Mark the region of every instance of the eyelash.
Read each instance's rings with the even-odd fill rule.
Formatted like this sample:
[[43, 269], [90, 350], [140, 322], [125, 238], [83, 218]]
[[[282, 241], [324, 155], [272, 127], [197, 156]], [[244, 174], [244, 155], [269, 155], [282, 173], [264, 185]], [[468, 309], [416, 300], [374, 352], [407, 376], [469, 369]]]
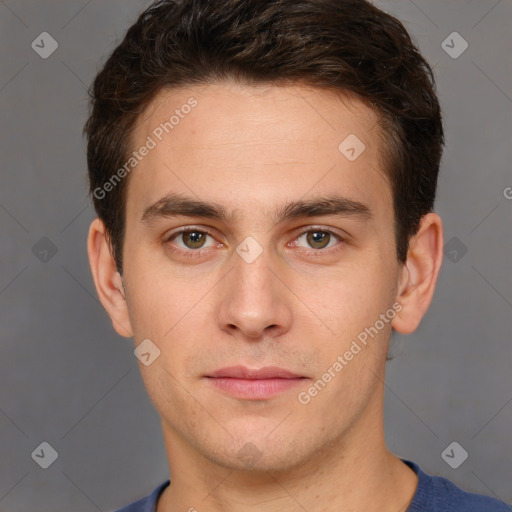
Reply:
[[[305, 234], [312, 232], [328, 233], [330, 235], [335, 237], [342, 244], [338, 244], [334, 248], [324, 249], [312, 249], [306, 250], [306, 254], [309, 255], [313, 254], [318, 255], [323, 252], [326, 253], [332, 253], [342, 249], [338, 246], [345, 244], [346, 240], [342, 236], [328, 229], [317, 228], [313, 227], [306, 230], [298, 234], [294, 240], [296, 241]], [[191, 226], [179, 230], [166, 237], [164, 241], [167, 244], [176, 238], [181, 234], [187, 232], [197, 232], [202, 234], [206, 234], [215, 239], [214, 235], [211, 232], [204, 228], [198, 229]], [[185, 250], [173, 247], [171, 250], [173, 252], [189, 258], [197, 257], [197, 255], [201, 256], [204, 252], [208, 252], [209, 248], [205, 249], [196, 249], [198, 250], [191, 249]]]

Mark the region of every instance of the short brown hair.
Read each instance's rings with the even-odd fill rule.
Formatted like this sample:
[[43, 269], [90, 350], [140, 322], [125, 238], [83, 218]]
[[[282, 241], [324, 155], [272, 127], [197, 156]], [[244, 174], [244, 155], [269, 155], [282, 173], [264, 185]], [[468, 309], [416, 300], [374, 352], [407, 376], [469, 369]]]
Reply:
[[125, 229], [126, 178], [101, 197], [96, 193], [126, 161], [132, 149], [130, 136], [138, 116], [160, 90], [233, 79], [248, 85], [262, 83], [279, 85], [299, 83], [325, 89], [354, 94], [377, 112], [385, 142], [385, 166], [393, 195], [397, 256], [400, 262], [406, 262], [409, 238], [417, 232], [421, 217], [433, 209], [440, 161], [444, 142], [441, 114], [432, 70], [413, 43], [402, 23], [365, 0], [159, 0], [142, 13], [98, 73], [90, 90], [91, 113], [83, 129], [88, 139], [87, 157], [90, 189], [98, 216], [104, 223], [118, 270], [122, 272], [122, 249]]

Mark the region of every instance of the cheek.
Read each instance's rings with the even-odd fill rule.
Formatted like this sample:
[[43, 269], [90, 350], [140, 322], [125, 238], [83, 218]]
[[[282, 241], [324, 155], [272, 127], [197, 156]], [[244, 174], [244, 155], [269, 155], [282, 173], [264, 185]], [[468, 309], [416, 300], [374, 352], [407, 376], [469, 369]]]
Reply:
[[127, 301], [131, 324], [133, 328], [135, 340], [139, 342], [143, 339], [148, 338], [153, 340], [158, 344], [164, 341], [165, 333], [169, 332], [178, 321], [184, 304], [182, 291], [178, 290], [161, 279], [155, 278], [156, 274], [149, 272], [129, 273], [128, 268], [126, 273], [127, 295]]
[[165, 358], [165, 353], [161, 353], [163, 354], [149, 366], [145, 366], [141, 367], [141, 376], [148, 395], [155, 407], [163, 417], [171, 418], [179, 412], [179, 416], [189, 424], [195, 422], [197, 403], [190, 399], [190, 394], [186, 390], [187, 386], [182, 383], [183, 379], [176, 373], [169, 360]]
[[183, 315], [189, 301], [190, 291], [183, 289], [183, 278], [171, 275], [164, 275], [170, 270], [160, 263], [155, 261], [155, 254], [161, 254], [160, 248], [154, 248], [152, 251], [145, 249], [133, 241], [133, 236], [129, 238], [127, 234], [124, 266], [127, 289], [127, 300], [130, 317], [136, 341], [146, 338], [160, 339]]
[[131, 312], [137, 315], [142, 322], [146, 317], [153, 325], [157, 322], [166, 321], [161, 327], [168, 329], [175, 316], [180, 317], [193, 308], [194, 304], [219, 280], [222, 274], [215, 270], [214, 266], [205, 264], [197, 265], [187, 265], [187, 263], [173, 261], [166, 252], [164, 246], [158, 246], [156, 242], [136, 243], [127, 241], [125, 252], [126, 256], [124, 265], [126, 281], [130, 288]]
[[360, 330], [375, 322], [390, 306], [393, 302], [394, 275], [395, 271], [376, 259], [372, 262], [368, 261], [345, 268], [332, 273], [328, 277], [316, 280], [317, 285], [308, 293], [306, 302], [310, 307], [336, 334], [344, 339], [357, 335]]

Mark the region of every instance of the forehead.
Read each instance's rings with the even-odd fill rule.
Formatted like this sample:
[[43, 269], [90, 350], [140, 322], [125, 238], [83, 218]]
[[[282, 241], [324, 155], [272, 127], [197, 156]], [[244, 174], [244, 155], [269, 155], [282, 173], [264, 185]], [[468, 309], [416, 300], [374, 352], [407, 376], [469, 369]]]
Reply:
[[[168, 122], [167, 130], [163, 127], [163, 136], [172, 134], [175, 141], [179, 141], [180, 132], [201, 136], [204, 142], [212, 142], [218, 149], [222, 142], [233, 145], [255, 137], [267, 143], [273, 138], [282, 138], [284, 125], [295, 128], [289, 135], [289, 142], [301, 144], [309, 141], [314, 144], [316, 138], [331, 132], [346, 130], [360, 131], [363, 137], [372, 132], [378, 123], [378, 114], [352, 93], [317, 88], [298, 84], [285, 86], [273, 85], [246, 85], [225, 81], [204, 85], [160, 90], [138, 118], [134, 128], [135, 136], [157, 131], [160, 124]], [[243, 125], [243, 132], [237, 129]]]
[[247, 86], [226, 82], [168, 90], [161, 90], [138, 119], [132, 133], [132, 148], [136, 151], [143, 146], [152, 146], [130, 175], [127, 199], [129, 210], [132, 206], [139, 212], [168, 193], [181, 192], [203, 199], [214, 198], [218, 203], [222, 201], [262, 205], [277, 204], [278, 198], [303, 196], [314, 191], [325, 194], [334, 190], [356, 200], [373, 195], [376, 202], [389, 203], [390, 189], [381, 163], [382, 143], [377, 114], [361, 101], [352, 96], [300, 85], [286, 86]]

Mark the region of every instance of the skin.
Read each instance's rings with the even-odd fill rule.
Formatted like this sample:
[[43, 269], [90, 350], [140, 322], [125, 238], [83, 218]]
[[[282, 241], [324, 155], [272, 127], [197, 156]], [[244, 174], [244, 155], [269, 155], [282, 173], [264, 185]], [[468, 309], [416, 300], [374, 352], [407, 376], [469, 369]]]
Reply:
[[[226, 82], [159, 92], [138, 121], [133, 132], [133, 149], [142, 146], [150, 134], [192, 95], [199, 103], [133, 170], [128, 179], [123, 278], [117, 273], [101, 220], [91, 223], [88, 241], [90, 263], [98, 294], [119, 335], [134, 338], [136, 346], [148, 337], [162, 352], [150, 366], [139, 365], [147, 391], [160, 415], [172, 481], [158, 502], [158, 512], [175, 510], [224, 511], [405, 511], [415, 492], [417, 479], [413, 471], [387, 450], [384, 437], [383, 400], [386, 356], [392, 328], [403, 334], [414, 332], [431, 302], [442, 259], [442, 221], [436, 213], [424, 215], [419, 231], [411, 240], [406, 265], [397, 262], [391, 190], [382, 163], [383, 143], [376, 113], [355, 98], [304, 86], [250, 86]], [[232, 364], [255, 368], [276, 365], [308, 378], [295, 387], [266, 400], [239, 399], [217, 390], [204, 375]], [[271, 215], [274, 209], [291, 201], [310, 200], [334, 193], [367, 205], [371, 218], [355, 215], [306, 217], [276, 222]], [[196, 200], [219, 203], [233, 217], [226, 221], [199, 217], [158, 217], [142, 223], [143, 212], [168, 193], [179, 193]], [[363, 331], [397, 302], [402, 306], [391, 321], [305, 406], [297, 395], [314, 384]], [[367, 147], [355, 161], [349, 161], [337, 147], [350, 134], [355, 134]], [[235, 250], [248, 235], [257, 241], [263, 252], [249, 264]], [[169, 237], [182, 227], [210, 230], [200, 254], [189, 236]], [[345, 239], [327, 235], [322, 243], [308, 238], [307, 231], [332, 231]], [[250, 465], [236, 455], [249, 442], [256, 456]], [[172, 247], [189, 253], [189, 258], [172, 251]]]

